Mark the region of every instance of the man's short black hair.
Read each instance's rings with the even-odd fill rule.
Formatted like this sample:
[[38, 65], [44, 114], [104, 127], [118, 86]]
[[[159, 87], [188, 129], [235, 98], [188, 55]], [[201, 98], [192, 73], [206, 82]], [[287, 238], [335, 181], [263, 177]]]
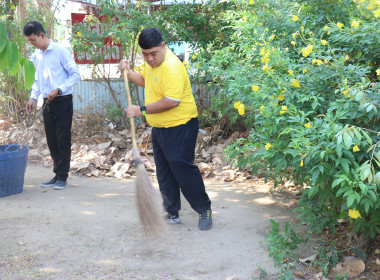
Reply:
[[157, 28], [146, 28], [141, 31], [141, 32], [139, 36], [138, 43], [142, 50], [143, 49], [150, 49], [155, 47], [159, 47], [163, 41], [161, 33]]
[[33, 34], [37, 35], [35, 36], [40, 36], [41, 32], [45, 34], [46, 35], [45, 31], [41, 23], [37, 21], [30, 21], [24, 26], [23, 31], [24, 36], [29, 36]]

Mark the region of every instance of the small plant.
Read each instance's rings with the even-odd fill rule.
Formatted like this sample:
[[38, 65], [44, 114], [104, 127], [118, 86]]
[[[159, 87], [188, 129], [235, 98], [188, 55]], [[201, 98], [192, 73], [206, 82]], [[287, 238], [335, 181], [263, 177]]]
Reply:
[[265, 279], [266, 276], [267, 278], [267, 274], [265, 270], [260, 266], [258, 268], [260, 271], [260, 275], [257, 277], [252, 276], [252, 278], [250, 279], [255, 280], [261, 280]]
[[295, 267], [293, 263], [285, 263], [281, 265], [279, 275], [278, 275], [280, 280], [293, 280], [294, 278], [294, 276], [292, 272], [291, 273], [291, 268]]
[[291, 257], [294, 250], [296, 250], [300, 244], [306, 242], [308, 239], [308, 234], [304, 237], [297, 233], [293, 228], [289, 226], [289, 222], [286, 222], [283, 230], [281, 232], [279, 223], [271, 219], [271, 229], [265, 237], [269, 251], [269, 256], [273, 257], [276, 266], [277, 266], [284, 262], [285, 259]]
[[327, 276], [331, 268], [333, 268], [338, 262], [339, 264], [339, 256], [340, 256], [339, 252], [333, 245], [333, 244], [329, 245], [324, 242], [318, 247], [316, 254], [316, 258], [313, 262], [313, 267], [321, 270], [324, 276]]

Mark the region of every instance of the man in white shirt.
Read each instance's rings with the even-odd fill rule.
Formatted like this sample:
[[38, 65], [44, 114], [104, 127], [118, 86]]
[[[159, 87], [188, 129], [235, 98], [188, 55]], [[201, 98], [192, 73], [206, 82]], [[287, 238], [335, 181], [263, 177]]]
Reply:
[[56, 176], [47, 182], [41, 183], [41, 187], [52, 187], [55, 189], [64, 189], [67, 185], [67, 179], [70, 167], [71, 151], [71, 132], [73, 109], [72, 97], [73, 91], [73, 85], [80, 80], [80, 74], [77, 66], [72, 56], [68, 50], [54, 42], [48, 38], [41, 23], [37, 21], [31, 21], [26, 24], [23, 29], [23, 34], [30, 44], [37, 48], [31, 57], [35, 67], [35, 79], [29, 100], [26, 105], [26, 111], [28, 115], [36, 106], [38, 97], [42, 94], [44, 101], [43, 117], [48, 146], [54, 163], [53, 171]]

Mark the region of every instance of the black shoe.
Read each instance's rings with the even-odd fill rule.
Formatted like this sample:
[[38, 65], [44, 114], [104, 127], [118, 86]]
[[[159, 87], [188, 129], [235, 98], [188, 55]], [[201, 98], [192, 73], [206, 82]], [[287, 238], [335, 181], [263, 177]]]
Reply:
[[212, 213], [211, 209], [210, 209], [200, 214], [199, 215], [199, 219], [198, 228], [201, 230], [208, 230], [212, 228]]
[[46, 188], [50, 187], [54, 187], [57, 181], [57, 178], [55, 177], [50, 180], [46, 182], [40, 184], [41, 187]]
[[175, 214], [171, 214], [167, 212], [164, 212], [164, 217], [167, 222], [171, 224], [181, 223], [181, 220], [178, 213], [174, 215]]
[[66, 188], [67, 184], [66, 181], [60, 180], [58, 179], [54, 185], [53, 189], [54, 188], [56, 190], [61, 190], [65, 188]]

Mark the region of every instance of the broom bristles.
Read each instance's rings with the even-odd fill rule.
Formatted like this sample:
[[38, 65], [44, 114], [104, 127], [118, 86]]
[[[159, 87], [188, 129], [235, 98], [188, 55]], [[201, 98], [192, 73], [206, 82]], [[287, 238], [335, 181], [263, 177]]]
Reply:
[[136, 195], [138, 211], [141, 225], [144, 232], [146, 236], [153, 237], [157, 237], [164, 234], [167, 230], [167, 226], [164, 220], [163, 215], [163, 210], [160, 202], [160, 198], [158, 192], [154, 189], [148, 173], [147, 172], [143, 164], [139, 164], [136, 169]]

